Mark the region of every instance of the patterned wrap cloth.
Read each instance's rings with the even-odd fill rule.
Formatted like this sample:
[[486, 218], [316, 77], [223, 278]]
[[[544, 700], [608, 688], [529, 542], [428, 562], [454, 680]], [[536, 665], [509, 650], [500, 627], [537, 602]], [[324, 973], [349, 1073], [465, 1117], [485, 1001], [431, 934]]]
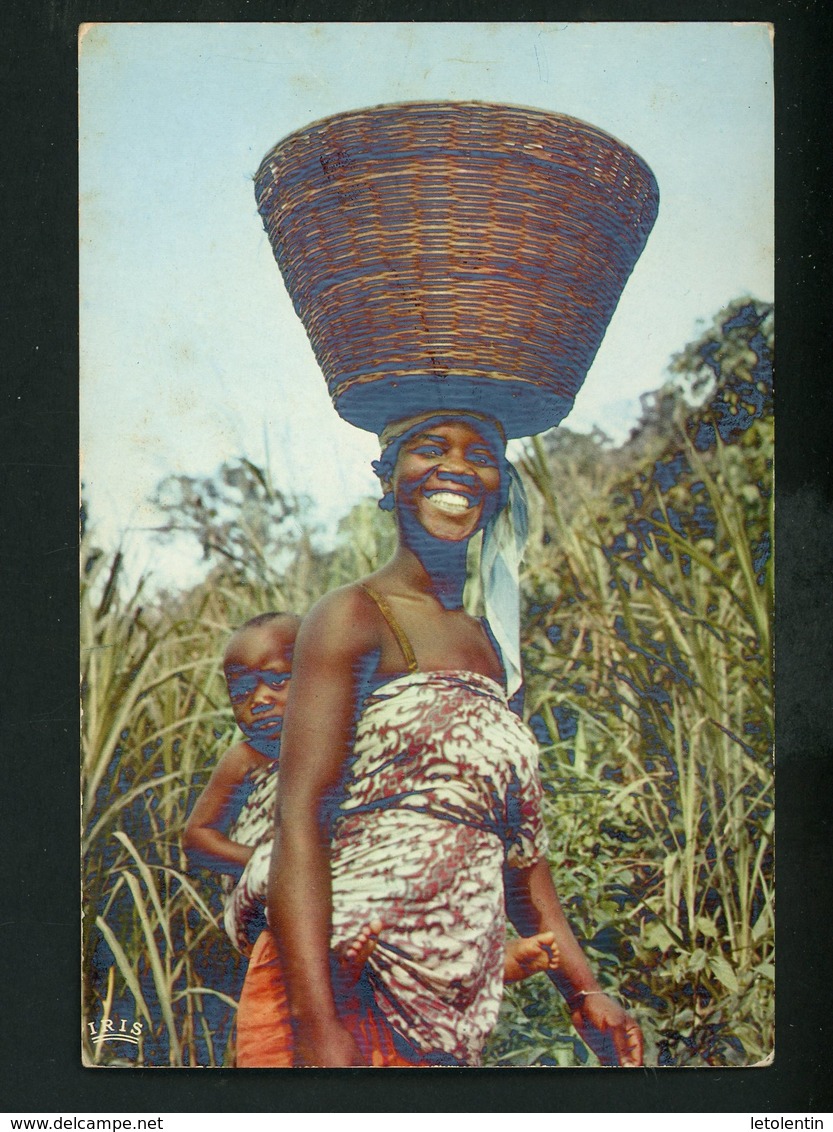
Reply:
[[227, 934], [235, 947], [245, 955], [250, 955], [253, 945], [266, 922], [264, 910], [269, 867], [274, 831], [274, 817], [278, 779], [279, 759], [275, 758], [245, 774], [242, 792], [245, 800], [227, 834], [231, 841], [254, 848], [254, 853], [236, 884], [231, 876], [224, 875], [221, 882], [224, 895], [224, 923]]
[[[378, 944], [368, 961], [365, 976], [375, 1008], [396, 1035], [399, 1050], [417, 1064], [478, 1065], [484, 1043], [496, 1021], [502, 994], [505, 936], [502, 866], [529, 867], [545, 854], [537, 744], [530, 730], [508, 707], [506, 692], [491, 679], [470, 672], [416, 672], [394, 679], [376, 690], [367, 700], [357, 726], [353, 753], [332, 830], [333, 947], [350, 940], [374, 918], [383, 921]], [[270, 854], [255, 852], [237, 888], [232, 906], [241, 913], [244, 893], [264, 899]]]

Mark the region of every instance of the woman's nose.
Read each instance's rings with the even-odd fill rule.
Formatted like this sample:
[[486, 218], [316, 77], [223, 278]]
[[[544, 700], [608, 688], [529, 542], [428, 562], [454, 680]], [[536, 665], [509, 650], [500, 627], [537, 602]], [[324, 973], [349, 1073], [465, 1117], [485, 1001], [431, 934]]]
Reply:
[[463, 455], [456, 456], [451, 454], [446, 454], [437, 473], [438, 478], [452, 479], [466, 486], [476, 486], [477, 478], [471, 471], [471, 466]]

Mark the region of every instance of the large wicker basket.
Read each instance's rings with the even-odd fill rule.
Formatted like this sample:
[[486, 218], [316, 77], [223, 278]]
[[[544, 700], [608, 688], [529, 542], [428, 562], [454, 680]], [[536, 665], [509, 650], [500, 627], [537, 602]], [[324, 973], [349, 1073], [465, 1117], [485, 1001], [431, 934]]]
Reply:
[[293, 133], [267, 154], [256, 176], [256, 200], [293, 305], [305, 326], [337, 411], [348, 421], [377, 433], [387, 421], [434, 408], [473, 409], [499, 417], [510, 437], [531, 434], [556, 425], [570, 409], [656, 217], [659, 196], [654, 176], [641, 158], [607, 134], [573, 118], [535, 110], [479, 103], [406, 103], [340, 114]]

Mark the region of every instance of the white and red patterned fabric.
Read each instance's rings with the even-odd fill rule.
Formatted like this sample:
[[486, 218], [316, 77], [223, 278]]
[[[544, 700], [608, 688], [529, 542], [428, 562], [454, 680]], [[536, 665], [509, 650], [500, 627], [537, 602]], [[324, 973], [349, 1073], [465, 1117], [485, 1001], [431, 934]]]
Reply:
[[367, 968], [377, 1005], [393, 1028], [421, 1054], [447, 1064], [477, 1064], [486, 1039], [496, 1020], [503, 989], [505, 926], [502, 866], [531, 866], [547, 850], [542, 821], [537, 745], [531, 732], [509, 708], [505, 691], [491, 679], [469, 672], [416, 672], [384, 684], [371, 696], [359, 721], [344, 799], [332, 833], [333, 946], [352, 939], [367, 922], [379, 918], [384, 926]]
[[228, 837], [237, 844], [254, 847], [254, 854], [237, 883], [229, 875], [222, 878], [224, 897], [224, 922], [227, 934], [235, 947], [246, 955], [250, 954], [254, 943], [265, 923], [264, 911], [269, 864], [274, 833], [274, 817], [278, 778], [279, 759], [273, 759], [247, 773], [243, 783], [246, 799], [228, 832]]
[[[467, 672], [416, 672], [392, 680], [369, 697], [359, 720], [343, 798], [334, 818], [332, 836], [333, 947], [352, 940], [372, 919], [383, 921], [378, 944], [368, 960], [366, 977], [376, 1005], [413, 1059], [436, 1064], [476, 1065], [496, 1019], [502, 995], [505, 939], [502, 866], [529, 867], [545, 853], [537, 745], [529, 728], [509, 709], [504, 689], [485, 676]], [[270, 850], [267, 844], [255, 851], [233, 895], [229, 911], [241, 917], [247, 899], [265, 899]]]

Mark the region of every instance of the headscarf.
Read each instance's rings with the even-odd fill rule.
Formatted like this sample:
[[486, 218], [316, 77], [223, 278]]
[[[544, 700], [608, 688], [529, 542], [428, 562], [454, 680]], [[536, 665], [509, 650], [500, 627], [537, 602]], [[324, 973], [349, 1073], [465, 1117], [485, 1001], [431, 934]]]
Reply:
[[[521, 684], [519, 570], [528, 531], [528, 506], [524, 486], [516, 469], [503, 454], [501, 467], [501, 505], [485, 525], [480, 560], [480, 575], [486, 618], [499, 648], [506, 676], [508, 694], [511, 699]], [[390, 478], [401, 444], [428, 423], [464, 418], [473, 421], [481, 431], [493, 431], [504, 449], [506, 440], [501, 424], [492, 417], [472, 411], [439, 411], [434, 410], [389, 423], [379, 435], [382, 452], [381, 459], [372, 465], [382, 480]]]

